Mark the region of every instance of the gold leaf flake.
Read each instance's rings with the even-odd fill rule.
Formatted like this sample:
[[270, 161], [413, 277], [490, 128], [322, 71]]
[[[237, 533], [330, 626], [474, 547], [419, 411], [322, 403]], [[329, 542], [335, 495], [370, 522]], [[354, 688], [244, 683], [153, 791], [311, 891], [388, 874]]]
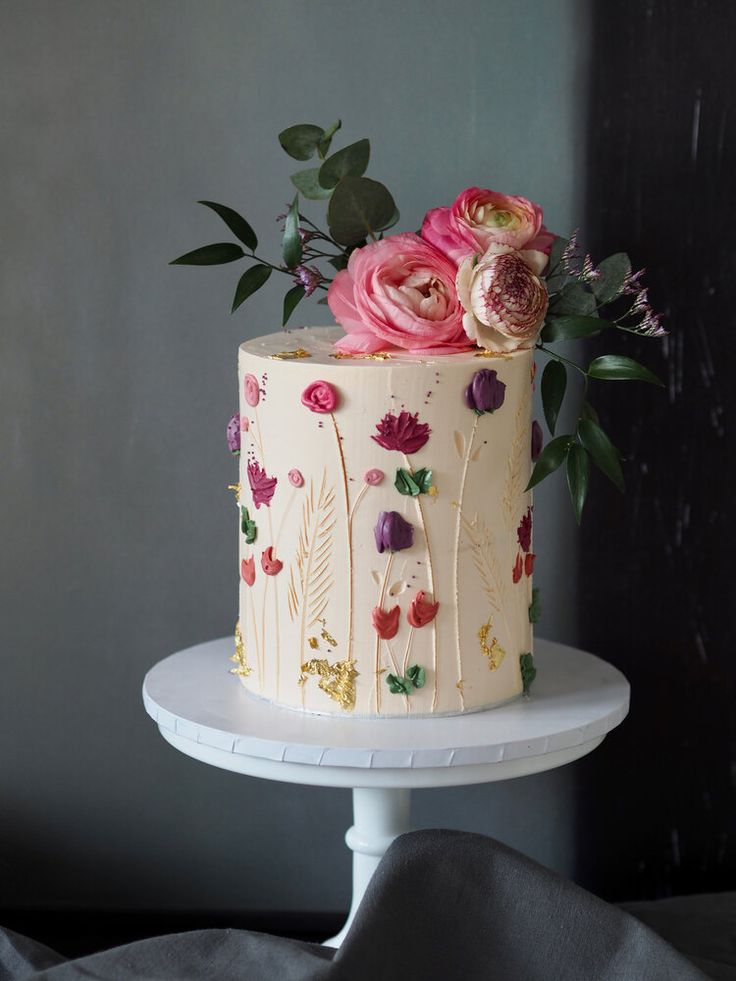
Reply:
[[490, 616], [488, 620], [479, 630], [478, 636], [482, 653], [488, 658], [490, 671], [496, 670], [505, 656], [505, 652], [500, 646], [495, 635], [488, 644], [488, 636], [492, 628], [492, 619]]
[[239, 483], [228, 485], [227, 489], [234, 491], [235, 497], [236, 502], [239, 503], [240, 499], [241, 487], [240, 481]]
[[464, 683], [462, 678], [456, 684], [456, 689], [462, 692], [464, 687]]
[[230, 657], [230, 661], [235, 663], [237, 667], [230, 669], [230, 673], [235, 674], [241, 677], [247, 677], [252, 673], [252, 669], [248, 665], [246, 659], [245, 647], [239, 621], [237, 621], [235, 629], [235, 653]]
[[433, 483], [428, 489], [428, 493], [430, 497], [436, 497], [438, 494], [438, 489]]
[[484, 349], [475, 353], [473, 357], [480, 358], [498, 358], [507, 359], [511, 357], [511, 354], [507, 352], [497, 352]]
[[300, 347], [296, 349], [277, 353], [270, 356], [271, 359], [282, 360], [294, 360], [306, 358], [311, 358], [311, 353]]
[[319, 677], [318, 687], [326, 693], [329, 697], [338, 702], [344, 711], [352, 711], [355, 706], [356, 691], [355, 680], [359, 674], [355, 668], [355, 661], [351, 659], [336, 662], [332, 665], [325, 659], [313, 659], [301, 665], [302, 677], [306, 680], [307, 675], [315, 675]]
[[317, 649], [319, 645], [318, 637], [312, 636], [308, 638], [308, 643], [311, 649]]
[[328, 631], [326, 625], [326, 620], [322, 618], [318, 620], [322, 625], [321, 637], [330, 645], [334, 647], [338, 646], [338, 642]]
[[391, 358], [391, 355], [387, 352], [381, 351], [373, 353], [367, 353], [363, 354], [342, 352], [338, 351], [330, 354], [330, 357], [341, 360], [343, 359], [358, 360], [387, 360]]

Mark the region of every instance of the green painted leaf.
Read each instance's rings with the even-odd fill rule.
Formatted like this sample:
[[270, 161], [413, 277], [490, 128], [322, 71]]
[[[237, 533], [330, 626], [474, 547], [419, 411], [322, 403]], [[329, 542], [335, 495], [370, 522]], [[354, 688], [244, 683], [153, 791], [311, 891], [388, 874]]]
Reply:
[[566, 390], [567, 382], [567, 375], [565, 365], [554, 359], [550, 359], [543, 372], [541, 382], [541, 395], [544, 414], [550, 433], [554, 435], [557, 421]]
[[240, 246], [233, 243], [217, 243], [198, 248], [173, 260], [170, 264], [196, 265], [198, 266], [223, 264], [235, 261], [246, 256]]
[[609, 478], [622, 493], [626, 490], [618, 452], [605, 433], [596, 422], [590, 419], [584, 418], [579, 422], [578, 431], [581, 442], [592, 458], [597, 467]]
[[427, 468], [422, 468], [413, 472], [413, 476], [414, 480], [418, 485], [421, 493], [427, 493], [432, 485], [433, 473], [431, 469]]
[[578, 443], [573, 443], [569, 448], [566, 464], [568, 487], [577, 523], [580, 524], [588, 488], [590, 464], [590, 459], [585, 448]]
[[625, 356], [617, 355], [603, 355], [593, 360], [588, 367], [588, 373], [590, 377], [603, 380], [634, 380], [643, 381], [663, 387], [663, 382], [647, 368], [633, 359]]
[[326, 189], [321, 186], [318, 181], [317, 176], [319, 172], [319, 168], [312, 168], [303, 170], [297, 172], [290, 177], [291, 182], [304, 197], [311, 200], [323, 200], [329, 198], [332, 193], [331, 189]]
[[385, 678], [391, 693], [396, 694], [411, 695], [413, 688], [411, 681], [407, 678], [406, 678], [392, 674], [388, 674]]
[[370, 154], [370, 144], [368, 139], [361, 139], [355, 143], [348, 145], [326, 159], [319, 170], [319, 183], [324, 188], [333, 189], [343, 177], [362, 177], [368, 165]]
[[549, 316], [557, 317], [567, 315], [596, 316], [596, 299], [586, 284], [578, 282], [572, 282], [563, 287], [561, 291], [550, 299]]
[[286, 293], [284, 298], [282, 326], [285, 326], [295, 308], [305, 295], [304, 287], [300, 285], [296, 285]]
[[231, 310], [232, 314], [248, 298], [264, 285], [271, 275], [272, 269], [268, 266], [258, 264], [251, 267], [243, 273], [237, 285], [235, 294]]
[[541, 599], [541, 590], [537, 587], [532, 588], [532, 601], [528, 610], [528, 616], [530, 624], [534, 624], [538, 623], [541, 617], [542, 610]]
[[524, 694], [528, 694], [532, 684], [536, 678], [537, 670], [534, 664], [533, 656], [531, 652], [520, 654], [520, 667]]
[[396, 472], [395, 485], [400, 494], [410, 496], [417, 496], [421, 493], [427, 493], [432, 484], [432, 470], [427, 468], [422, 468], [412, 473], [403, 468], [398, 468]]
[[419, 689], [423, 688], [426, 682], [426, 673], [424, 667], [417, 665], [413, 665], [408, 668], [407, 673], [407, 679], [410, 681], [414, 688]]
[[333, 239], [341, 245], [349, 246], [356, 245], [370, 235], [379, 232], [392, 220], [396, 209], [394, 201], [389, 191], [381, 183], [362, 177], [345, 177], [336, 186], [328, 205], [328, 223]]
[[604, 304], [610, 302], [620, 294], [626, 278], [631, 272], [631, 263], [629, 257], [624, 253], [616, 253], [606, 258], [598, 265], [597, 270], [600, 274], [599, 278], [591, 283], [592, 289], [599, 303]]
[[293, 158], [299, 160], [308, 160], [314, 155], [320, 142], [325, 138], [325, 132], [322, 128], [312, 124], [299, 124], [287, 128], [277, 135], [279, 142], [284, 150]]
[[298, 192], [294, 198], [286, 216], [284, 233], [282, 243], [282, 254], [284, 262], [288, 269], [292, 269], [300, 263], [302, 255], [302, 247], [299, 232]]
[[248, 222], [234, 210], [226, 206], [214, 202], [202, 200], [198, 202], [214, 211], [225, 223], [236, 236], [242, 242], [252, 251], [256, 249], [258, 244], [258, 240], [254, 231]]
[[320, 156], [323, 160], [328, 154], [333, 136], [341, 127], [341, 120], [338, 120], [326, 129], [317, 147]]
[[252, 544], [255, 542], [257, 535], [257, 527], [255, 521], [251, 520], [247, 508], [241, 506], [241, 530], [244, 535], [247, 544]]
[[557, 437], [546, 444], [543, 449], [535, 465], [533, 472], [525, 490], [530, 490], [553, 472], [560, 467], [566, 457], [572, 441], [572, 436], [568, 434]]
[[611, 326], [609, 322], [598, 317], [574, 315], [567, 315], [563, 316], [548, 316], [541, 334], [542, 340], [547, 343], [589, 337], [599, 334], [603, 330]]

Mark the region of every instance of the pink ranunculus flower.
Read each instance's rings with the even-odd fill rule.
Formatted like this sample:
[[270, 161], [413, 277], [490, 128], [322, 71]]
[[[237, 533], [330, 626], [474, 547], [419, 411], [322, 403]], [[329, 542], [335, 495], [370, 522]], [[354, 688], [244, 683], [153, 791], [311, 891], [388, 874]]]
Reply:
[[338, 350], [350, 353], [368, 353], [391, 347], [427, 354], [447, 354], [466, 349], [469, 345], [462, 328], [462, 312], [456, 293], [454, 264], [431, 244], [413, 233], [401, 233], [369, 244], [352, 252], [347, 269], [338, 272], [329, 288], [328, 303], [334, 317], [348, 334], [335, 345]]
[[457, 263], [467, 256], [485, 252], [492, 243], [508, 245], [515, 249], [534, 248], [548, 255], [555, 237], [542, 223], [543, 213], [541, 207], [523, 197], [506, 195], [487, 189], [470, 187], [460, 193], [451, 206], [432, 209], [426, 214], [421, 231], [421, 236]]
[[260, 390], [257, 378], [252, 374], [246, 374], [243, 380], [245, 400], [249, 406], [254, 407], [258, 405], [260, 397]]
[[255, 461], [250, 461], [247, 466], [247, 474], [254, 505], [257, 510], [262, 504], [269, 507], [278, 482], [276, 477], [269, 477], [264, 469]]
[[338, 401], [338, 397], [334, 387], [325, 381], [318, 380], [313, 382], [304, 389], [301, 396], [301, 400], [302, 404], [314, 412], [322, 414], [329, 414], [336, 408]]
[[492, 244], [476, 263], [473, 255], [461, 261], [457, 275], [457, 290], [464, 310], [463, 325], [468, 337], [485, 349], [504, 352], [533, 347], [543, 323], [548, 307], [547, 289], [539, 277], [547, 257], [535, 250], [518, 251], [508, 245]]

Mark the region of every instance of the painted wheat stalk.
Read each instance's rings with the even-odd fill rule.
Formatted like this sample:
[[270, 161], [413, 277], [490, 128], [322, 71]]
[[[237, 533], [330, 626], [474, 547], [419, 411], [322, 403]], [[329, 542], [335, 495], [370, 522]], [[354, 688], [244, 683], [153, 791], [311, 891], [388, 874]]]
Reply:
[[518, 503], [519, 498], [528, 479], [528, 467], [530, 459], [530, 439], [528, 423], [530, 409], [531, 391], [530, 387], [525, 386], [524, 393], [516, 410], [514, 435], [510, 447], [507, 462], [507, 470], [502, 507], [507, 526], [510, 528], [517, 519]]
[[476, 515], [471, 522], [460, 510], [460, 519], [462, 528], [469, 544], [473, 561], [487, 599], [495, 612], [503, 616], [505, 605], [505, 589], [492, 536], [483, 519]]

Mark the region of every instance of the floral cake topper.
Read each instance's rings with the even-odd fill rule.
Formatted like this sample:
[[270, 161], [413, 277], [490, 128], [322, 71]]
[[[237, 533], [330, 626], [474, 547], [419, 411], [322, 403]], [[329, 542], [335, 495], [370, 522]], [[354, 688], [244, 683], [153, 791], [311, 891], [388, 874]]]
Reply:
[[[278, 271], [292, 281], [283, 299], [283, 326], [303, 299], [319, 292], [345, 334], [334, 346], [345, 356], [368, 356], [395, 349], [433, 357], [474, 350], [493, 355], [533, 348], [548, 358], [541, 379], [542, 404], [551, 439], [546, 445], [534, 434], [535, 465], [527, 490], [564, 465], [576, 517], [579, 522], [587, 493], [591, 460], [621, 491], [624, 487], [620, 455], [603, 430], [589, 396], [591, 382], [636, 380], [662, 384], [649, 369], [626, 355], [603, 353], [582, 365], [549, 346], [559, 342], [610, 335], [613, 330], [656, 338], [666, 334], [642, 284], [643, 269], [635, 273], [626, 253], [615, 253], [596, 265], [578, 244], [576, 233], [569, 240], [545, 228], [542, 207], [527, 198], [474, 186], [461, 191], [450, 205], [429, 209], [418, 232], [388, 233], [400, 220], [393, 197], [383, 184], [365, 176], [370, 156], [370, 142], [364, 138], [331, 153], [333, 139], [342, 126], [339, 120], [326, 128], [311, 124], [294, 125], [279, 133], [279, 143], [292, 160], [317, 161], [290, 176], [296, 192], [284, 216], [281, 258], [274, 263], [260, 254], [257, 233], [237, 211], [212, 201], [199, 202], [219, 216], [238, 241], [213, 243], [179, 256], [172, 264], [207, 266], [245, 260], [251, 263], [238, 280], [230, 312], [234, 312]], [[565, 435], [555, 433], [570, 377], [579, 377], [582, 395], [576, 419]], [[302, 200], [326, 203], [326, 230], [304, 213]], [[311, 411], [329, 412], [322, 390], [304, 395]], [[260, 396], [256, 378], [246, 378], [246, 403], [255, 407]], [[473, 388], [466, 396], [470, 403], [477, 397]]]

